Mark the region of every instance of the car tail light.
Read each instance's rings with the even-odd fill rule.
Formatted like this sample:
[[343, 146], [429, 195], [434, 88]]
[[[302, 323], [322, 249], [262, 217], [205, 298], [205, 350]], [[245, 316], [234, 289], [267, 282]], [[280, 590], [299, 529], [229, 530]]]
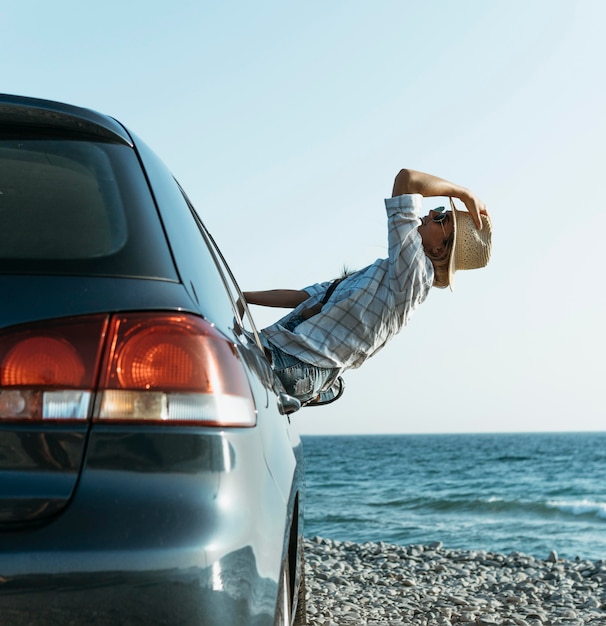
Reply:
[[[167, 422], [181, 424], [227, 426], [253, 426], [256, 422], [256, 414], [248, 379], [234, 346], [209, 323], [195, 316], [184, 314], [149, 313], [130, 313], [116, 316], [94, 316], [29, 326], [19, 331], [0, 334], [0, 420], [85, 419], [91, 416], [99, 422]], [[91, 408], [93, 396], [97, 400]]]
[[115, 317], [112, 321], [109, 334], [112, 339], [108, 349], [100, 383], [102, 398], [96, 420], [169, 422], [230, 426], [253, 426], [256, 418], [250, 387], [244, 370], [233, 344], [229, 342], [212, 326], [200, 318], [181, 314], [173, 315], [132, 314]]
[[97, 378], [103, 340], [107, 324], [107, 315], [81, 318], [73, 318], [24, 326], [17, 330], [11, 329], [0, 334], [0, 420], [28, 421], [46, 419], [68, 419], [85, 420], [89, 417], [92, 392]]

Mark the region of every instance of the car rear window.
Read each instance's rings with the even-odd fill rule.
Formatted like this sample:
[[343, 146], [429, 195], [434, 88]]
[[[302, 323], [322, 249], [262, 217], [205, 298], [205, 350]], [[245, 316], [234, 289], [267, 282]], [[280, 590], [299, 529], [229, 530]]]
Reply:
[[177, 275], [153, 199], [136, 155], [130, 146], [102, 140], [98, 141], [51, 137], [30, 137], [0, 138], [0, 272], [91, 275], [156, 278], [177, 281]]

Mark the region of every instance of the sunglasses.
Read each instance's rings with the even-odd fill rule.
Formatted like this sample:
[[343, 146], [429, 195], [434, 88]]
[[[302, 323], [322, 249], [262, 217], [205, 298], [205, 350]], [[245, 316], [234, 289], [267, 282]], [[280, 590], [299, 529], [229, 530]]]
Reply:
[[434, 212], [439, 213], [433, 219], [433, 221], [439, 223], [443, 222], [446, 218], [445, 207], [441, 206], [434, 209]]
[[439, 214], [432, 218], [432, 221], [440, 224], [445, 238], [446, 240], [446, 234], [443, 223], [446, 219], [447, 215], [445, 212], [445, 207], [441, 206], [434, 209], [434, 211]]

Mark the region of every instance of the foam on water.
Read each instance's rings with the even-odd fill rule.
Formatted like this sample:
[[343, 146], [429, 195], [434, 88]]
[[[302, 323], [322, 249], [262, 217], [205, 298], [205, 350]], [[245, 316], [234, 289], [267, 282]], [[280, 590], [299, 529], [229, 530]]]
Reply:
[[576, 516], [587, 515], [593, 515], [601, 519], [606, 520], [606, 502], [595, 502], [585, 499], [581, 500], [575, 501], [548, 501], [546, 505], [557, 509], [566, 513], [571, 513]]

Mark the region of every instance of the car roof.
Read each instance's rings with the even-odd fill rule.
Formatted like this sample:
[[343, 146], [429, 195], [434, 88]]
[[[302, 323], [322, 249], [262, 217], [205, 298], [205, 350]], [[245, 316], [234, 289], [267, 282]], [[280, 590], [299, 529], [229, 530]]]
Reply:
[[127, 131], [117, 120], [92, 110], [49, 100], [6, 94], [0, 94], [0, 126], [35, 128], [41, 131], [60, 131], [64, 133], [74, 132], [80, 135], [88, 135], [92, 138], [98, 138], [123, 143], [132, 147], [134, 143]]

